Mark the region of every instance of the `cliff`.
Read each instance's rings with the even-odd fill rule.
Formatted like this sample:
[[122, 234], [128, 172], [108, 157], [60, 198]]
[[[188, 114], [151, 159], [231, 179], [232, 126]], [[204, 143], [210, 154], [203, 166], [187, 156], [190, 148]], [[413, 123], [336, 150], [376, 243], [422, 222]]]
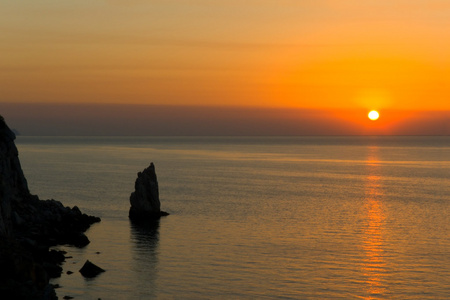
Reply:
[[49, 249], [49, 247], [60, 244], [69, 244], [79, 247], [86, 246], [90, 242], [83, 232], [101, 219], [81, 213], [76, 206], [72, 208], [65, 207], [57, 200], [41, 200], [35, 195], [30, 194], [26, 179], [23, 173], [14, 141], [16, 137], [0, 115], [0, 294], [2, 299], [57, 299], [53, 289], [49, 282], [50, 278], [60, 276], [62, 269], [60, 265], [64, 260], [64, 253]]
[[10, 236], [12, 233], [12, 209], [11, 205], [15, 201], [19, 202], [30, 197], [27, 182], [22, 171], [18, 155], [18, 151], [14, 143], [16, 136], [7, 126], [3, 118], [0, 115], [0, 235], [5, 236]]

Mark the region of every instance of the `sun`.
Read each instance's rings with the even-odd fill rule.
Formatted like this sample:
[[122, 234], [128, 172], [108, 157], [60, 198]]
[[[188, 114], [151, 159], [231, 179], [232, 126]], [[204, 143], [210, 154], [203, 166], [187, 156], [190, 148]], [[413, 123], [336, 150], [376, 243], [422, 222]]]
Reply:
[[377, 111], [373, 110], [369, 112], [368, 117], [370, 120], [374, 121], [378, 119], [379, 117], [379, 113]]

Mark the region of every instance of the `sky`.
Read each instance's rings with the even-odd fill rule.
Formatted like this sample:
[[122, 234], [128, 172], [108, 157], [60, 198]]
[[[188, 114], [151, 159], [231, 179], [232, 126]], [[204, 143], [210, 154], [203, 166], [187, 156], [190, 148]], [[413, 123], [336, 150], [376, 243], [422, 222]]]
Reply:
[[[1, 0], [0, 6], [0, 112], [10, 125], [25, 135], [82, 134], [135, 135], [328, 135], [368, 134], [397, 135], [450, 135], [450, 2], [446, 0], [226, 0], [104, 0], [100, 1], [88, 0]], [[373, 109], [380, 111], [380, 120], [370, 121], [366, 114]]]

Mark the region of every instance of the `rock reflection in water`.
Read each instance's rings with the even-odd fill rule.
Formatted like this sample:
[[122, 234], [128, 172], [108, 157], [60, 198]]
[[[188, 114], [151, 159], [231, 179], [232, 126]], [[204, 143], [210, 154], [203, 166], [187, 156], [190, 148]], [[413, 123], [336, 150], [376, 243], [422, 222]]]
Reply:
[[140, 291], [142, 297], [156, 297], [157, 294], [156, 283], [158, 267], [159, 227], [159, 220], [157, 221], [135, 223], [130, 221], [132, 248], [133, 246], [132, 252], [134, 265], [132, 267], [136, 277], [135, 280], [137, 291]]

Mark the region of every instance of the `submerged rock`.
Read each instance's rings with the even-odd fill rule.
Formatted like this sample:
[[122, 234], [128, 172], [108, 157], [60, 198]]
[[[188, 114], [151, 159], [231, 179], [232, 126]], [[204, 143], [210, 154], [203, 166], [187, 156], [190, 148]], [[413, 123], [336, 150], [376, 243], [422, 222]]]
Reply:
[[84, 277], [88, 278], [92, 278], [98, 275], [103, 272], [105, 272], [105, 270], [99, 267], [88, 260], [87, 260], [83, 266], [79, 271]]
[[160, 208], [159, 191], [157, 178], [154, 165], [152, 162], [149, 167], [138, 173], [138, 176], [135, 183], [135, 191], [130, 196], [130, 202], [131, 206], [129, 212], [129, 218], [135, 221], [142, 221], [159, 219], [162, 216], [168, 215], [168, 213], [161, 211]]

